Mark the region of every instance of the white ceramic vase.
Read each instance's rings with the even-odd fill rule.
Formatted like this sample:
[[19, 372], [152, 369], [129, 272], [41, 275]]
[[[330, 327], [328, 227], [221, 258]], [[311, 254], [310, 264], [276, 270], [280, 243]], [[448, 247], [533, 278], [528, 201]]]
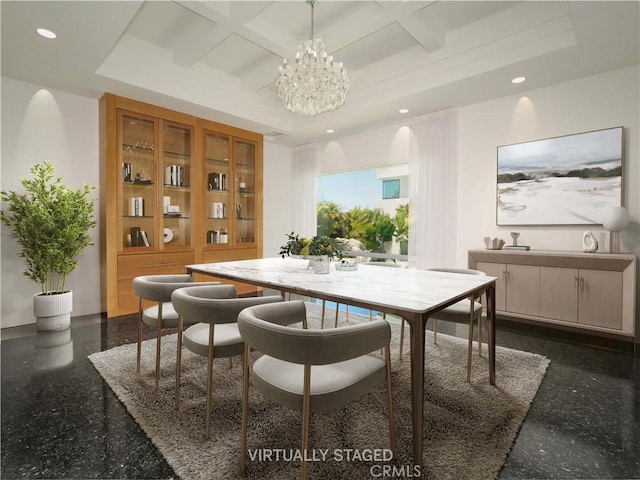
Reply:
[[49, 331], [62, 330], [70, 327], [70, 315], [72, 311], [73, 302], [72, 291], [68, 291], [62, 293], [50, 295], [35, 294], [33, 298], [33, 309], [38, 331]]

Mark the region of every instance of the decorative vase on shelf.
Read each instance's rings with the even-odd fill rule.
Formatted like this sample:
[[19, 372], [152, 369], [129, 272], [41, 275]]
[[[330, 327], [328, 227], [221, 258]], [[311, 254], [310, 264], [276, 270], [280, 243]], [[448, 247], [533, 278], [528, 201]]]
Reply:
[[319, 255], [321, 256], [316, 256], [311, 259], [313, 268], [316, 274], [328, 274], [330, 271], [330, 259], [328, 255]]
[[586, 253], [595, 253], [598, 249], [598, 242], [594, 234], [590, 231], [585, 231], [583, 235], [583, 251]]

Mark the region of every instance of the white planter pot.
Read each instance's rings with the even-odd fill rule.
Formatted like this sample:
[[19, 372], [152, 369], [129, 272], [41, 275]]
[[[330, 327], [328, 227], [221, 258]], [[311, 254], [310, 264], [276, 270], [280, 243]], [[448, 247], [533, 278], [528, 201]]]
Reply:
[[35, 294], [33, 298], [33, 309], [38, 331], [49, 331], [67, 329], [70, 325], [70, 316], [73, 304], [72, 291], [68, 291], [60, 294], [49, 295]]

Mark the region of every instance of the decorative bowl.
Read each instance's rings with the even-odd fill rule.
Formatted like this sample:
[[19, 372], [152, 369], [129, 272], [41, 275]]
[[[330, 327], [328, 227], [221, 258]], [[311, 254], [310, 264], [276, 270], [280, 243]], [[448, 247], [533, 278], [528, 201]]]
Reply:
[[358, 267], [357, 263], [343, 262], [334, 264], [337, 271], [356, 271]]
[[503, 240], [498, 238], [484, 237], [484, 242], [486, 246], [487, 249], [493, 250], [497, 250], [502, 249], [503, 245], [504, 247], [505, 241]]

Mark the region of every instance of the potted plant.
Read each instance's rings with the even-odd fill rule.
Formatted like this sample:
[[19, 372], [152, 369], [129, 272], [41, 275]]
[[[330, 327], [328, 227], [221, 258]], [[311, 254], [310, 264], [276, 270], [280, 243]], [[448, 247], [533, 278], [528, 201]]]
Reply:
[[306, 255], [301, 251], [307, 246], [307, 250], [306, 254], [308, 254], [308, 246], [311, 240], [304, 238], [301, 239], [298, 234], [292, 231], [290, 234], [286, 234], [288, 241], [280, 247], [279, 253], [284, 259], [286, 255], [287, 256], [295, 256]]
[[340, 250], [341, 243], [336, 240], [325, 235], [317, 235], [312, 238], [309, 247], [309, 254], [312, 258], [312, 263], [315, 273], [329, 273], [330, 263], [335, 258], [340, 259], [342, 258], [342, 254]]
[[77, 266], [77, 258], [84, 248], [93, 244], [90, 230], [95, 226], [94, 211], [96, 199], [89, 198], [91, 191], [98, 187], [85, 185], [79, 189], [70, 189], [62, 183], [62, 179], [54, 176], [54, 168], [51, 162], [47, 161], [34, 165], [30, 170], [33, 178], [20, 180], [26, 193], [18, 193], [14, 191], [1, 191], [1, 199], [9, 205], [0, 212], [1, 221], [11, 229], [11, 237], [16, 238], [21, 250], [19, 256], [25, 259], [26, 265], [24, 275], [33, 280], [39, 285], [41, 292], [34, 296], [34, 311], [38, 330], [59, 330], [69, 327], [72, 307], [72, 292], [64, 289], [66, 278]]

